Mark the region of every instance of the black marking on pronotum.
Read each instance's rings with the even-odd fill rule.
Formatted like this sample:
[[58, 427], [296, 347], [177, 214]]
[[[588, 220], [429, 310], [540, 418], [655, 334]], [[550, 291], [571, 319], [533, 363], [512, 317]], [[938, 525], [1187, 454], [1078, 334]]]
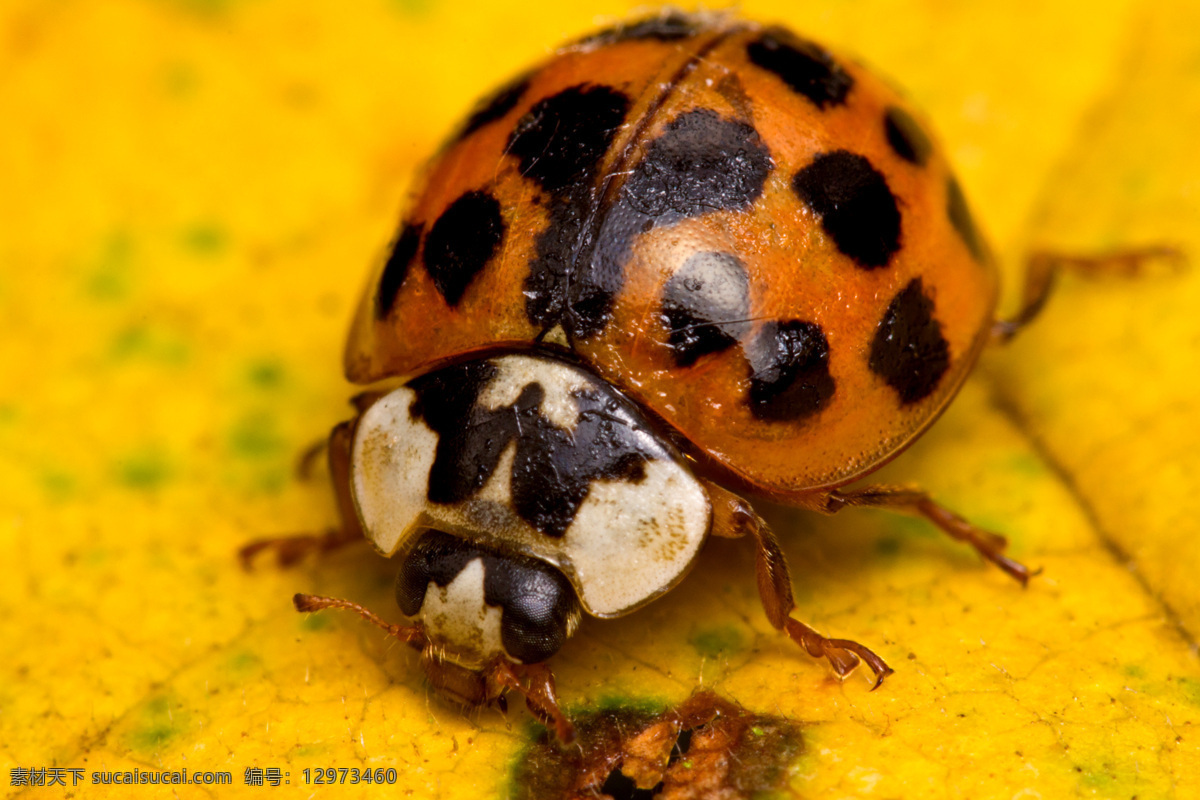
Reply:
[[681, 366], [690, 366], [702, 355], [723, 350], [731, 346], [744, 335], [749, 326], [749, 280], [744, 266], [733, 254], [721, 252], [701, 252], [692, 255], [672, 276], [665, 286], [662, 299], [662, 318], [669, 332], [668, 340], [676, 363]]
[[406, 223], [393, 244], [379, 281], [375, 302], [376, 317], [381, 320], [388, 315], [395, 302], [398, 293], [407, 276], [410, 263], [416, 255], [420, 241], [423, 226], [419, 224]]
[[632, 23], [623, 23], [597, 32], [580, 41], [579, 45], [606, 45], [629, 41], [651, 40], [663, 42], [676, 41], [694, 36], [700, 29], [700, 25], [694, 17], [678, 12], [671, 12], [665, 15], [651, 18]]
[[582, 254], [590, 253], [591, 223], [598, 200], [598, 172], [600, 163], [621, 126], [631, 104], [630, 97], [611, 87], [579, 84], [537, 103], [519, 122], [509, 141], [509, 152], [517, 158], [521, 174], [537, 182], [550, 196], [548, 226], [537, 238], [537, 253], [523, 287], [526, 297], [526, 314], [532, 324], [547, 330], [560, 322], [572, 337], [601, 328], [612, 300], [593, 286], [585, 293], [574, 276]]
[[887, 108], [884, 121], [885, 134], [890, 146], [898, 156], [918, 166], [925, 166], [932, 149], [931, 142], [923, 130], [907, 111], [897, 105]]
[[637, 434], [643, 425], [635, 409], [614, 392], [598, 385], [595, 390], [575, 392], [572, 397], [579, 414], [573, 430], [561, 429], [539, 412], [546, 390], [534, 380], [527, 384], [513, 404], [489, 410], [476, 400], [498, 370], [491, 362], [477, 361], [457, 365], [417, 378], [407, 384], [418, 395], [409, 412], [439, 435], [427, 489], [428, 501], [440, 504], [455, 504], [473, 497], [490, 479], [504, 450], [515, 440], [516, 448], [510, 484], [514, 511], [534, 528], [547, 536], [563, 537], [595, 480], [639, 482], [644, 477], [646, 461], [666, 457]]
[[922, 278], [914, 278], [892, 300], [879, 324], [871, 345], [868, 367], [897, 392], [902, 404], [914, 403], [932, 394], [949, 367], [949, 346], [934, 315], [934, 302], [924, 291]]
[[464, 124], [455, 139], [461, 140], [488, 124], [500, 119], [513, 109], [528, 90], [530, 79], [528, 75], [524, 75], [498, 89], [490, 96], [481, 100]]
[[833, 58], [828, 52], [814, 43], [802, 40], [787, 30], [774, 28], [746, 46], [747, 56], [753, 64], [776, 75], [794, 91], [804, 96], [820, 109], [843, 104], [855, 81]]
[[402, 564], [395, 587], [397, 603], [404, 614], [414, 617], [424, 604], [429, 584], [445, 588], [476, 558], [482, 562], [484, 574], [484, 602], [489, 606], [501, 609], [501, 641], [508, 654], [524, 663], [538, 663], [552, 657], [566, 640], [571, 618], [579, 613], [574, 592], [567, 578], [555, 568], [539, 560], [518, 554], [500, 553], [439, 531], [426, 530]]
[[747, 351], [750, 369], [750, 388], [746, 400], [754, 417], [769, 421], [796, 421], [813, 415], [825, 408], [835, 391], [835, 383], [829, 371], [829, 347], [823, 332], [816, 323], [798, 320], [778, 321], [764, 326]]
[[793, 181], [793, 188], [799, 198], [821, 217], [822, 227], [842, 253], [854, 260], [857, 265], [868, 270], [886, 266], [900, 246], [901, 219], [896, 200], [882, 174], [875, 169], [865, 157], [845, 150], [838, 150], [819, 155], [797, 173]]
[[449, 206], [433, 224], [425, 240], [423, 258], [426, 268], [436, 287], [450, 306], [457, 305], [467, 288], [496, 252], [502, 240], [505, 229], [499, 202], [485, 191], [471, 191], [461, 196]]
[[967, 246], [975, 260], [981, 263], [987, 261], [987, 249], [975, 223], [966, 201], [965, 197], [957, 180], [952, 177], [948, 180], [947, 189], [947, 213], [953, 226]]

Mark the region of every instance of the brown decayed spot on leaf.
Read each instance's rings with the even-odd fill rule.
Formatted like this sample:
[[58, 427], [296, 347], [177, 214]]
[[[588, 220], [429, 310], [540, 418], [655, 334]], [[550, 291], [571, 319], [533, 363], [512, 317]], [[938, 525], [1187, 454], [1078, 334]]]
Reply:
[[575, 746], [563, 748], [545, 732], [522, 753], [512, 772], [511, 796], [520, 800], [609, 797], [618, 800], [717, 798], [741, 798], [780, 788], [788, 767], [804, 748], [799, 724], [784, 718], [754, 713], [707, 690], [694, 695], [678, 706], [656, 713], [637, 707], [619, 707], [572, 715], [579, 735]]

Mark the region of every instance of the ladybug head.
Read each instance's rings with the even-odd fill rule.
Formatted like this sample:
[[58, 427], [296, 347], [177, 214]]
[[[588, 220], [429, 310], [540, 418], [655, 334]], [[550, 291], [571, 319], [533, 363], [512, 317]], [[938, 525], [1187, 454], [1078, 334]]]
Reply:
[[402, 612], [418, 621], [425, 637], [421, 663], [434, 686], [445, 696], [474, 706], [495, 699], [503, 689], [488, 679], [490, 668], [498, 659], [520, 664], [540, 664], [555, 654], [577, 626], [582, 612], [568, 578], [552, 566], [535, 558], [496, 550], [437, 530], [424, 531], [403, 561], [396, 583], [396, 598]]

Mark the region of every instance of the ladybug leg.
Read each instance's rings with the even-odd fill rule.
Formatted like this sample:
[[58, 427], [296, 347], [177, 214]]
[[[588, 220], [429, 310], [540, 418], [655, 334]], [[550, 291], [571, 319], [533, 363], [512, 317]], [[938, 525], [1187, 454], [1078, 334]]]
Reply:
[[499, 659], [490, 666], [488, 679], [504, 690], [516, 691], [524, 696], [529, 711], [546, 726], [552, 728], [561, 744], [571, 744], [575, 738], [574, 727], [559, 707], [553, 674], [545, 663], [519, 664], [503, 659]]
[[1017, 333], [1035, 319], [1045, 306], [1057, 275], [1064, 268], [1086, 273], [1133, 275], [1143, 270], [1149, 262], [1164, 261], [1177, 268], [1184, 264], [1184, 255], [1179, 249], [1167, 246], [1153, 246], [1145, 248], [1122, 250], [1091, 256], [1081, 256], [1042, 251], [1033, 253], [1028, 257], [1020, 309], [1011, 319], [994, 321], [990, 336], [992, 343], [1007, 343]]
[[757, 545], [756, 564], [757, 583], [764, 610], [772, 625], [785, 633], [814, 658], [826, 658], [840, 677], [846, 677], [863, 660], [877, 677], [872, 688], [877, 688], [893, 671], [880, 656], [859, 643], [849, 640], [828, 638], [790, 616], [795, 607], [788, 567], [776, 536], [764, 520], [741, 498], [712, 484], [706, 484], [713, 507], [713, 535], [735, 539], [747, 535], [753, 537]]
[[921, 516], [932, 522], [943, 531], [956, 539], [970, 544], [984, 557], [1023, 585], [1038, 572], [1002, 554], [1007, 542], [1004, 536], [976, 527], [962, 517], [938, 504], [926, 493], [917, 489], [889, 486], [870, 486], [850, 492], [831, 491], [822, 496], [822, 505], [818, 510], [830, 514], [848, 506], [876, 507]]
[[[266, 538], [253, 541], [239, 550], [239, 557], [244, 568], [249, 569], [255, 557], [264, 550], [274, 550], [278, 565], [286, 567], [296, 563], [312, 552], [328, 552], [361, 539], [363, 534], [352, 499], [350, 479], [351, 450], [357, 418], [342, 423], [334, 428], [328, 440], [329, 467], [341, 518], [341, 527], [328, 529], [323, 534], [304, 534]], [[311, 447], [303, 457], [310, 460], [315, 456]]]

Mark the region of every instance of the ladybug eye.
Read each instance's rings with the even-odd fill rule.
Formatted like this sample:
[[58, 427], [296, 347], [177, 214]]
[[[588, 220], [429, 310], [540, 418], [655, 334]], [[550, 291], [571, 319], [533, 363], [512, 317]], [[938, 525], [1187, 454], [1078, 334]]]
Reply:
[[545, 564], [531, 559], [506, 560], [506, 569], [499, 570], [494, 579], [488, 582], [489, 596], [494, 592], [497, 599], [503, 602], [501, 637], [507, 653], [525, 663], [535, 663], [547, 660], [560, 649], [578, 620], [579, 612], [572, 588], [562, 574]]

